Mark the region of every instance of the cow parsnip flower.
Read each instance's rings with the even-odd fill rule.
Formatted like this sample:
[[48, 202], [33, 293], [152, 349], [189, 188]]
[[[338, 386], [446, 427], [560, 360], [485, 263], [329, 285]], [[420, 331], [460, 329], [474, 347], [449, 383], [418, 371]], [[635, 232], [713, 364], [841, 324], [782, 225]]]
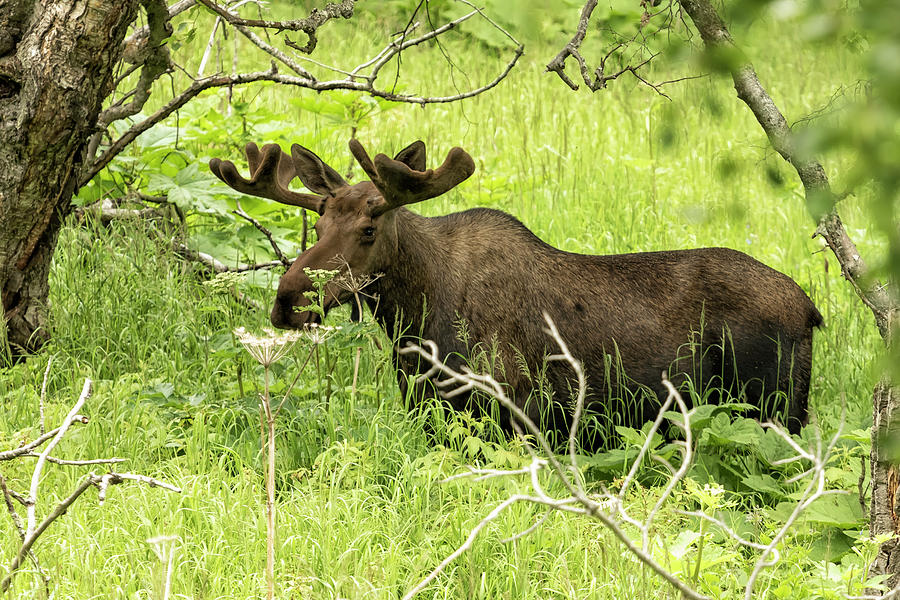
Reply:
[[302, 332], [296, 331], [276, 332], [270, 329], [264, 329], [265, 336], [257, 336], [248, 332], [244, 327], [239, 327], [233, 331], [240, 342], [252, 357], [265, 367], [272, 365], [286, 355], [296, 342], [304, 337]]
[[341, 330], [342, 326], [326, 326], [313, 323], [308, 326], [303, 332], [308, 340], [317, 345], [322, 344], [337, 331]]

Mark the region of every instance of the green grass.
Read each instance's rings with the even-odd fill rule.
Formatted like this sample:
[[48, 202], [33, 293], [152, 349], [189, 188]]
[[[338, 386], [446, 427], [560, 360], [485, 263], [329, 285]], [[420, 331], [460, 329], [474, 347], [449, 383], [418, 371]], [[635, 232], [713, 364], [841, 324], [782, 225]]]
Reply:
[[[62, 233], [50, 281], [54, 339], [41, 354], [0, 374], [0, 441], [4, 450], [36, 435], [37, 401], [47, 357], [55, 357], [48, 388], [48, 423], [57, 423], [75, 400], [86, 376], [95, 379], [95, 393], [84, 409], [92, 423], [74, 430], [56, 452], [63, 457], [127, 456], [127, 469], [165, 479], [185, 489], [181, 495], [135, 485], [116, 486], [102, 508], [89, 493], [37, 543], [36, 551], [52, 574], [57, 598], [157, 598], [160, 566], [146, 540], [158, 535], [179, 536], [173, 589], [178, 599], [260, 598], [265, 560], [262, 461], [254, 393], [262, 374], [229, 333], [238, 325], [255, 331], [267, 324], [267, 312], [252, 311], [201, 283], [204, 278], [170, 251], [165, 233], [140, 224], [118, 223], [108, 228], [73, 223]], [[869, 426], [878, 338], [870, 317], [812, 233], [796, 178], [765, 149], [765, 138], [726, 81], [709, 77], [669, 88], [671, 102], [625, 79], [603, 93], [573, 92], [542, 69], [568, 36], [530, 47], [522, 65], [496, 90], [460, 104], [393, 108], [367, 119], [357, 134], [371, 152], [393, 152], [419, 137], [428, 144], [431, 166], [456, 144], [476, 159], [477, 174], [451, 193], [414, 208], [432, 216], [481, 205], [511, 211], [548, 243], [573, 252], [610, 253], [720, 245], [742, 250], [796, 279], [825, 315], [826, 327], [816, 334], [811, 404], [823, 428], [832, 431], [846, 402], [848, 429]], [[528, 458], [517, 444], [490, 433], [491, 427], [459, 415], [441, 414], [438, 440], [427, 440], [422, 420], [407, 413], [390, 370], [386, 339], [364, 342], [359, 391], [351, 395], [354, 347], [335, 348], [322, 358], [331, 395], [309, 366], [279, 424], [278, 539], [276, 572], [281, 598], [396, 598], [407, 591], [465, 539], [472, 526], [525, 481], [439, 484], [440, 479], [474, 463], [516, 467]], [[675, 598], [663, 583], [628, 556], [599, 525], [578, 517], [553, 515], [536, 534], [507, 545], [499, 541], [531, 525], [541, 512], [525, 505], [511, 508], [423, 594], [423, 598]], [[761, 42], [752, 52], [758, 72], [791, 119], [822, 105], [836, 87], [854, 80], [854, 67], [830, 48], [798, 46], [790, 53]], [[349, 126], [298, 109], [293, 99], [309, 97], [306, 92], [265, 87], [237, 91], [236, 97], [250, 103], [249, 133], [293, 141], [277, 122], [292, 123], [295, 136], [344, 173], [350, 165]], [[789, 590], [778, 597], [807, 598], [819, 593], [821, 561], [811, 554], [817, 526], [811, 523], [785, 548], [783, 565], [761, 585]], [[750, 556], [717, 539], [704, 556], [726, 556], [721, 564], [704, 567], [701, 590], [732, 598], [749, 571]], [[317, 59], [364, 55], [383, 28], [366, 21], [335, 25], [341, 44], [323, 42]], [[501, 60], [469, 39], [446, 43], [458, 66], [458, 81], [491, 79]], [[434, 49], [404, 62], [403, 86], [411, 90], [446, 90], [448, 75]], [[47, 466], [41, 511], [72, 488], [85, 468]], [[861, 207], [851, 199], [841, 211], [865, 253], [880, 248]], [[659, 534], [670, 544], [681, 530], [697, 526], [667, 510]], [[42, 597], [29, 564], [18, 577], [13, 598]], [[206, 97], [180, 115], [182, 128], [221, 103], [221, 95]], [[31, 461], [2, 467], [14, 489], [27, 489]], [[237, 157], [233, 145], [206, 141], [192, 146], [198, 156]], [[8, 563], [16, 537], [5, 516], [0, 531], [0, 562]], [[300, 348], [275, 371], [282, 389], [307, 350]], [[739, 498], [743, 510], [762, 519], [770, 506]], [[659, 490], [640, 488], [629, 501], [649, 506]], [[272, 291], [247, 285], [247, 293], [267, 307]], [[220, 122], [222, 137], [235, 136], [236, 117]], [[782, 174], [785, 183], [773, 184], [765, 174], [765, 165]], [[825, 167], [839, 170], [848, 158], [834, 155]], [[672, 503], [691, 508], [689, 496]]]

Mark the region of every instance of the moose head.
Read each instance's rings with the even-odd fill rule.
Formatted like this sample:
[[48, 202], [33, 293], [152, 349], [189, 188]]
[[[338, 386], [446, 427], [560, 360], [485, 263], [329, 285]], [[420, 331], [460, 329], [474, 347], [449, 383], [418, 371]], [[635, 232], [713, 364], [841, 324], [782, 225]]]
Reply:
[[[278, 328], [300, 328], [320, 318], [315, 312], [302, 309], [310, 303], [305, 293], [313, 290], [313, 285], [303, 268], [339, 270], [360, 279], [382, 272], [393, 257], [392, 249], [396, 244], [396, 231], [393, 224], [396, 209], [441, 195], [469, 177], [476, 169], [472, 159], [461, 147], [451, 149], [442, 165], [436, 169], [426, 169], [426, 150], [423, 141], [416, 141], [402, 150], [392, 159], [382, 153], [370, 158], [360, 142], [353, 138], [349, 144], [351, 153], [371, 180], [351, 185], [334, 169], [326, 164], [313, 152], [297, 144], [292, 145], [290, 156], [275, 144], [267, 144], [260, 150], [255, 143], [248, 143], [245, 149], [251, 173], [250, 180], [242, 177], [233, 163], [212, 158], [209, 168], [218, 178], [237, 191], [314, 211], [320, 215], [315, 225], [318, 241], [297, 258], [281, 279], [271, 315], [271, 323]], [[345, 287], [332, 282], [324, 290], [324, 310], [349, 301], [353, 294]], [[293, 191], [287, 186], [296, 176], [312, 194]]]

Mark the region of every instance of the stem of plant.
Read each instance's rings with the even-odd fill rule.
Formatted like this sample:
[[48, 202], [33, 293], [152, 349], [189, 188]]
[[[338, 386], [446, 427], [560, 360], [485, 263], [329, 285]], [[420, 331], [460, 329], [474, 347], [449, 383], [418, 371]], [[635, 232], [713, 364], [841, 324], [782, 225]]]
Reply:
[[351, 401], [355, 400], [357, 391], [358, 375], [360, 363], [362, 347], [357, 345], [354, 362], [354, 367], [351, 391]]
[[242, 359], [238, 356], [236, 371], [238, 387], [239, 395], [239, 399], [245, 396], [244, 388], [242, 379], [243, 363]]
[[269, 386], [270, 371], [267, 365], [265, 371], [265, 388], [262, 400], [265, 413], [267, 428], [267, 448], [266, 491], [267, 542], [266, 557], [267, 600], [274, 600], [275, 578], [274, 580], [275, 522], [275, 420], [270, 401]]
[[[361, 355], [361, 345], [356, 348], [351, 393], [351, 400], [355, 400], [358, 381], [358, 377]], [[362, 323], [363, 313], [362, 306], [358, 292], [354, 292], [354, 299], [356, 303], [360, 321]]]
[[698, 545], [697, 558], [692, 580], [692, 584], [696, 589], [702, 562], [702, 557], [705, 539], [706, 527], [707, 524], [705, 520], [700, 520], [700, 536]]

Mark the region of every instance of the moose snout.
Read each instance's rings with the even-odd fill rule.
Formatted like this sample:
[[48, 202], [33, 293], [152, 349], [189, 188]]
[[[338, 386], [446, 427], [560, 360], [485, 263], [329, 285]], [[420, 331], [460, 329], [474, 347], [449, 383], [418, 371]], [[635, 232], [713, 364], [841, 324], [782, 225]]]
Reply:
[[[290, 323], [290, 313], [285, 310], [281, 303], [277, 302], [274, 305], [270, 315], [270, 320], [273, 326], [280, 329], [289, 329], [293, 328]], [[288, 309], [292, 311], [292, 307]]]
[[270, 320], [273, 326], [280, 329], [300, 329], [309, 324], [318, 321], [318, 315], [310, 311], [303, 310], [303, 306], [308, 305], [308, 301], [296, 303], [293, 298], [281, 297], [277, 297], [270, 315]]

